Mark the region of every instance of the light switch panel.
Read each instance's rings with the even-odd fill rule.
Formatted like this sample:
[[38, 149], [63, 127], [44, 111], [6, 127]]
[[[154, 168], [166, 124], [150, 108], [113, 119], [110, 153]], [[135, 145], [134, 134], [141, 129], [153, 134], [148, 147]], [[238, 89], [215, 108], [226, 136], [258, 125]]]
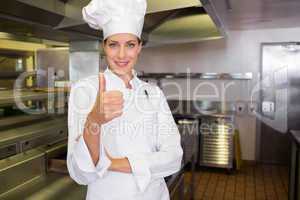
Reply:
[[274, 113], [275, 109], [275, 105], [274, 102], [268, 101], [264, 101], [262, 104], [262, 109], [263, 113]]

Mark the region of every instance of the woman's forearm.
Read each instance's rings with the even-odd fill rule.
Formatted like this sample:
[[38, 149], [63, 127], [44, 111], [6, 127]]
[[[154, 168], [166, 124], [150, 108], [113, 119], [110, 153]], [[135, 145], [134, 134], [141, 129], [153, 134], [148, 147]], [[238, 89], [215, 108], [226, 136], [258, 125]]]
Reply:
[[89, 117], [88, 116], [85, 126], [83, 136], [85, 142], [89, 150], [89, 152], [93, 161], [94, 165], [96, 166], [99, 160], [99, 156], [100, 138], [99, 136], [101, 128], [100, 127], [97, 123], [94, 123], [93, 119]]
[[111, 158], [111, 165], [109, 169], [109, 170], [114, 171], [116, 171], [126, 173], [132, 173], [131, 167], [129, 162], [127, 158]]
[[[88, 116], [86, 122], [83, 135], [84, 140], [88, 148], [94, 164], [96, 166], [100, 158], [99, 152], [100, 144], [100, 139], [99, 134], [101, 134], [101, 126], [94, 122], [93, 117]], [[112, 158], [107, 152], [107, 155], [111, 161], [111, 164], [108, 170], [115, 171], [126, 173], [131, 173], [131, 167], [129, 162], [127, 158]]]

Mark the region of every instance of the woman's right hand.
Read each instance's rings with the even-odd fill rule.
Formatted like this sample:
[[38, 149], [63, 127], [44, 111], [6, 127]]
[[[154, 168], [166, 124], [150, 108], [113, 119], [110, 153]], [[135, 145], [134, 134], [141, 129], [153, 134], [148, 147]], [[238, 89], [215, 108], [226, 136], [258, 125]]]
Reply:
[[123, 95], [121, 91], [106, 91], [106, 83], [105, 78], [103, 73], [99, 73], [99, 88], [96, 101], [91, 111], [88, 116], [88, 120], [101, 125], [106, 123], [112, 120], [117, 117], [121, 116], [123, 111], [123, 106], [124, 102]]

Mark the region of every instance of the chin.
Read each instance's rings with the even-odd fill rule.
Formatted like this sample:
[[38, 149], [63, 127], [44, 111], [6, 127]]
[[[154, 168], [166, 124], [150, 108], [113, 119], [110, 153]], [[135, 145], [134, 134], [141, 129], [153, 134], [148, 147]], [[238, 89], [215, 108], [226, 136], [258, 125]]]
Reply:
[[130, 74], [132, 73], [132, 69], [134, 69], [130, 66], [123, 67], [115, 66], [112, 68], [112, 71], [119, 75], [125, 75]]

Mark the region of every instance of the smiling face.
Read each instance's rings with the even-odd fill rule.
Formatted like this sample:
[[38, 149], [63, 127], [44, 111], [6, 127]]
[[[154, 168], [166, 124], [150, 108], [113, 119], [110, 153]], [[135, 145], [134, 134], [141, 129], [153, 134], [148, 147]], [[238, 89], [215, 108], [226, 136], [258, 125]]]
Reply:
[[103, 44], [104, 50], [106, 55], [106, 59], [110, 69], [115, 73], [121, 77], [126, 76], [126, 77], [130, 76], [131, 78], [132, 74], [132, 70], [137, 61], [138, 56], [142, 48], [142, 44], [136, 36], [132, 34], [124, 33], [119, 33], [121, 34], [116, 34], [108, 37], [104, 43]]

